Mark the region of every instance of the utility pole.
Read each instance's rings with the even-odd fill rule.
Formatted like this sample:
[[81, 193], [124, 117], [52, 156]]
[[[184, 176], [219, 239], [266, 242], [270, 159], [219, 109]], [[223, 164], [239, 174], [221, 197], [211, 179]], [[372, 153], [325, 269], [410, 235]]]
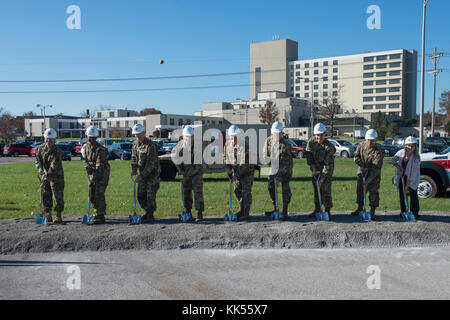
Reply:
[[435, 108], [436, 88], [436, 82], [437, 74], [438, 74], [444, 70], [440, 69], [437, 69], [437, 65], [439, 58], [443, 56], [443, 53], [437, 53], [437, 48], [435, 48], [435, 50], [434, 55], [429, 56], [429, 58], [433, 60], [434, 68], [434, 70], [428, 73], [433, 74], [433, 99], [432, 118], [431, 131], [431, 135], [434, 136], [435, 116]]
[[425, 58], [425, 46], [426, 24], [426, 7], [428, 3], [429, 0], [424, 0], [423, 4], [422, 37], [422, 50], [421, 73], [421, 92], [420, 119], [420, 123], [419, 144], [419, 152], [422, 153], [423, 151], [424, 136], [423, 138], [424, 129], [423, 127], [424, 121], [424, 90]]
[[37, 104], [36, 107], [41, 109], [41, 113], [44, 117], [44, 124], [43, 133], [46, 129], [46, 116], [45, 109], [49, 107], [51, 108], [54, 106], [52, 105], [45, 105]]

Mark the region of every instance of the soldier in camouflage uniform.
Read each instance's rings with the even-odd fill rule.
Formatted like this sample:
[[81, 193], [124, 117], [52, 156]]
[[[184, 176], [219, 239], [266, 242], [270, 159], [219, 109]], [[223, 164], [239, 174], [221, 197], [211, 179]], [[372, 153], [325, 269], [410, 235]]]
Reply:
[[106, 206], [105, 193], [109, 182], [110, 172], [110, 166], [108, 162], [108, 150], [97, 142], [99, 134], [98, 130], [94, 125], [86, 129], [86, 135], [88, 138], [84, 151], [83, 160], [84, 166], [90, 180], [89, 193], [90, 201], [95, 209], [96, 213], [94, 220], [94, 224], [101, 224], [105, 222]]
[[132, 133], [138, 138], [133, 142], [131, 161], [132, 170], [131, 175], [136, 177], [139, 169], [139, 174], [135, 181], [138, 183], [138, 201], [141, 207], [145, 210], [145, 214], [141, 218], [143, 222], [150, 222], [154, 221], [154, 213], [157, 209], [156, 200], [156, 196], [160, 186], [160, 164], [158, 156], [158, 149], [156, 143], [153, 142], [145, 137], [145, 128], [140, 124], [136, 124], [133, 128]]
[[[195, 208], [197, 211], [197, 215], [196, 222], [200, 222], [203, 221], [204, 202], [203, 193], [203, 168], [202, 163], [196, 164], [194, 161], [195, 152], [194, 145], [194, 129], [190, 126], [186, 126], [183, 130], [183, 138], [177, 145], [176, 151], [179, 156], [190, 156], [190, 160], [187, 163], [183, 162], [177, 166], [178, 174], [183, 176], [183, 190], [185, 206], [187, 213], [191, 214], [193, 201], [192, 196], [192, 192], [194, 192]], [[204, 151], [202, 147], [200, 151]]]
[[366, 141], [359, 144], [355, 152], [354, 159], [355, 163], [359, 166], [357, 174], [358, 175], [357, 190], [357, 201], [358, 207], [356, 211], [352, 212], [352, 216], [358, 216], [359, 212], [363, 210], [364, 192], [363, 175], [366, 176], [365, 188], [369, 195], [369, 199], [372, 219], [374, 219], [376, 209], [379, 205], [379, 195], [378, 191], [380, 187], [381, 177], [381, 171], [384, 155], [383, 151], [376, 145], [377, 133], [373, 128], [366, 133]]
[[226, 141], [224, 148], [224, 161], [227, 166], [229, 178], [234, 182], [235, 195], [239, 204], [239, 210], [237, 213], [238, 220], [250, 220], [250, 211], [252, 200], [252, 187], [254, 179], [254, 164], [250, 164], [249, 147], [248, 142], [238, 136], [241, 134], [240, 130], [237, 126], [233, 125], [229, 128], [228, 133], [230, 139]]
[[321, 122], [314, 127], [314, 137], [310, 138], [307, 144], [306, 153], [307, 162], [313, 174], [312, 179], [314, 194], [315, 211], [309, 215], [310, 218], [314, 218], [316, 212], [320, 212], [320, 205], [317, 188], [317, 175], [320, 175], [320, 179], [318, 183], [321, 194], [321, 199], [325, 208], [325, 212], [328, 212], [330, 219], [331, 215], [330, 211], [333, 206], [331, 189], [332, 185], [332, 179], [334, 168], [334, 155], [336, 151], [335, 147], [325, 138], [326, 128]]
[[[55, 144], [57, 134], [54, 129], [50, 128], [45, 131], [44, 136], [46, 142], [39, 147], [36, 157], [36, 165], [41, 181], [41, 196], [42, 202], [41, 207], [43, 218], [47, 217], [47, 222], [62, 223], [62, 212], [64, 209], [64, 173], [62, 163], [63, 153]], [[54, 209], [57, 214], [57, 216], [54, 221], [51, 214], [53, 203], [52, 194], [55, 201], [55, 207]]]
[[[272, 201], [274, 207], [273, 211], [265, 212], [266, 216], [269, 216], [276, 210], [275, 195], [276, 188], [281, 180], [282, 187], [283, 209], [283, 216], [282, 220], [287, 220], [288, 216], [288, 206], [290, 202], [292, 194], [290, 188], [289, 183], [292, 178], [293, 163], [291, 150], [291, 146], [287, 140], [283, 136], [283, 127], [281, 122], [277, 122], [272, 125], [271, 132], [272, 135], [267, 140], [264, 146], [264, 154], [266, 158], [273, 158], [278, 159], [278, 171], [272, 162], [271, 164], [271, 173], [268, 180], [268, 188]], [[273, 150], [276, 144], [276, 140], [279, 140], [278, 145], [278, 149]]]

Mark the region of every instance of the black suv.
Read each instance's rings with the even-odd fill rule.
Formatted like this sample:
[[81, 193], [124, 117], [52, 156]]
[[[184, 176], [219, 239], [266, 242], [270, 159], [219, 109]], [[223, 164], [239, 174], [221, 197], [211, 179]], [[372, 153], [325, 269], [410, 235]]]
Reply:
[[430, 137], [426, 139], [425, 144], [425, 145], [431, 149], [433, 149], [434, 152], [440, 152], [444, 150], [450, 146], [450, 137]]

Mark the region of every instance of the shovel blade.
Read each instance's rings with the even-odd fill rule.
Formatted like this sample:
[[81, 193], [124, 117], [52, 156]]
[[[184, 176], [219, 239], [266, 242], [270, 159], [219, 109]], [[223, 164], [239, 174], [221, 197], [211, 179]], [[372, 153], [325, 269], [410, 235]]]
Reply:
[[363, 222], [367, 222], [366, 219], [366, 213], [367, 215], [366, 211], [360, 211], [359, 213], [360, 221]]
[[415, 222], [416, 220], [415, 221], [415, 217], [413, 213], [414, 212], [408, 212], [407, 217], [409, 221]]
[[43, 219], [41, 214], [39, 212], [36, 217], [36, 224], [43, 225], [44, 225], [48, 224], [48, 220], [47, 217], [44, 219]]
[[82, 223], [83, 224], [89, 224], [87, 225], [93, 224], [94, 216], [90, 216], [86, 214], [83, 216]]
[[367, 222], [370, 222], [371, 220], [371, 213], [370, 212], [366, 212], [365, 216], [365, 220], [363, 221]]
[[407, 221], [409, 220], [408, 216], [405, 212], [401, 212], [402, 220], [406, 222]]
[[328, 212], [324, 212], [322, 215], [322, 220], [325, 221], [330, 221]]
[[191, 221], [192, 219], [192, 218], [191, 214], [187, 213], [183, 213], [179, 215], [179, 221], [184, 223], [187, 222]]
[[225, 221], [231, 222], [236, 221], [237, 221], [237, 215], [232, 213], [227, 213], [225, 216]]
[[273, 212], [272, 216], [272, 220], [281, 220], [279, 219], [283, 218], [283, 214], [277, 211], [276, 211], [274, 212]]
[[142, 220], [141, 221], [141, 216], [136, 214], [134, 214], [129, 216], [129, 224], [134, 225], [136, 225], [141, 224]]
[[321, 216], [320, 212], [316, 212], [316, 219], [317, 221], [321, 221], [322, 219], [322, 214]]

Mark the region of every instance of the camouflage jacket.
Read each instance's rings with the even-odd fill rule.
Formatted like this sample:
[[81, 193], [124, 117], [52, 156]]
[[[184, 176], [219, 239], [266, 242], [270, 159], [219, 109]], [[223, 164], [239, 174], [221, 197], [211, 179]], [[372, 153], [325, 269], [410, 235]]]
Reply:
[[330, 143], [326, 138], [323, 143], [324, 144], [319, 144], [313, 136], [308, 141], [305, 155], [307, 159], [307, 164], [309, 165], [312, 172], [316, 171], [320, 171], [322, 175], [322, 179], [331, 180], [333, 175], [334, 169], [334, 155], [336, 151], [334, 145]]
[[132, 149], [131, 162], [132, 170], [135, 171], [139, 170], [140, 175], [145, 179], [150, 178], [159, 178], [160, 172], [160, 162], [158, 156], [158, 151], [157, 144], [146, 138], [145, 139], [142, 144], [136, 139], [133, 144]]
[[359, 144], [355, 152], [354, 159], [355, 163], [359, 166], [358, 170], [358, 174], [362, 174], [361, 168], [368, 168], [368, 175], [365, 181], [370, 183], [373, 179], [381, 179], [381, 170], [383, 162], [384, 154], [375, 143], [374, 148], [369, 148], [365, 141]]
[[64, 173], [62, 163], [63, 153], [55, 144], [49, 149], [45, 143], [40, 146], [36, 155], [36, 167], [39, 169], [44, 171], [45, 173], [44, 179], [47, 179], [51, 181], [64, 181]]
[[[191, 143], [188, 147], [186, 144], [186, 140], [179, 141], [177, 145], [175, 150], [178, 154], [182, 159], [185, 152], [187, 156], [190, 155], [190, 163], [186, 163], [182, 162], [182, 163], [176, 166], [178, 171], [183, 173], [184, 177], [190, 178], [198, 174], [203, 174], [203, 167], [202, 163], [198, 164], [195, 164], [195, 152], [194, 141], [193, 138]], [[203, 149], [200, 150], [203, 151]]]
[[224, 151], [223, 155], [224, 159], [224, 163], [226, 164], [227, 168], [232, 170], [233, 175], [239, 178], [240, 177], [254, 174], [254, 164], [250, 164], [250, 155], [249, 146], [247, 142], [243, 145], [238, 144], [234, 145], [234, 140], [230, 139], [226, 141], [224, 147]]
[[[270, 159], [272, 157], [279, 159], [279, 164], [278, 171], [274, 174], [277, 179], [288, 176], [292, 176], [293, 163], [292, 154], [292, 150], [291, 146], [286, 139], [282, 138], [279, 142], [278, 146], [278, 150], [274, 150], [275, 144], [274, 146], [272, 142], [273, 136], [269, 136], [266, 141], [263, 152], [266, 159]], [[272, 171], [274, 166], [271, 163]]]
[[97, 142], [92, 143], [88, 142], [86, 144], [85, 151], [85, 155], [83, 159], [84, 167], [92, 169], [94, 172], [94, 181], [98, 181], [104, 178], [109, 177], [110, 171], [110, 166], [108, 162], [108, 150]]

